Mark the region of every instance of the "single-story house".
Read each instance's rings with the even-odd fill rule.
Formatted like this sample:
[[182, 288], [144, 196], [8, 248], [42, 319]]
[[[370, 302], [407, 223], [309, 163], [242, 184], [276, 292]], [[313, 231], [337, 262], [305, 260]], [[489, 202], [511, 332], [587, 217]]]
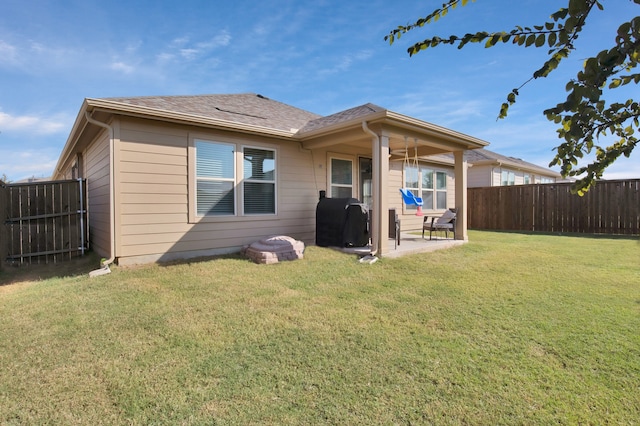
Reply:
[[93, 251], [120, 264], [133, 264], [230, 253], [266, 236], [287, 235], [309, 244], [315, 241], [316, 210], [320, 191], [326, 191], [327, 197], [354, 197], [371, 208], [372, 253], [383, 256], [390, 251], [388, 210], [392, 208], [401, 215], [404, 229], [421, 229], [422, 218], [415, 216], [415, 206], [404, 206], [399, 188], [412, 187], [424, 200], [424, 214], [442, 212], [455, 206], [459, 213], [456, 223], [456, 239], [467, 240], [466, 207], [467, 168], [464, 152], [489, 145], [485, 141], [370, 104], [366, 104], [327, 116], [322, 116], [254, 94], [173, 96], [85, 99], [55, 168], [53, 179], [87, 178], [90, 237]]
[[491, 151], [487, 149], [483, 148], [477, 150], [469, 151], [464, 155], [470, 166], [468, 173], [468, 187], [486, 187], [531, 184], [550, 183], [555, 183], [562, 176], [551, 169], [539, 166], [525, 161], [519, 158], [505, 156]]

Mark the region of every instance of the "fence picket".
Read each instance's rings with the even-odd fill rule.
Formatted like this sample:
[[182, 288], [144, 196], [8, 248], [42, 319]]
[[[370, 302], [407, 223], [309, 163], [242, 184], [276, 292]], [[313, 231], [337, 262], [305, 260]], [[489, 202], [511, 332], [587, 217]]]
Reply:
[[7, 236], [6, 244], [3, 239], [3, 260], [14, 263], [42, 263], [57, 262], [77, 256], [83, 253], [86, 248], [87, 220], [86, 196], [80, 196], [80, 191], [85, 191], [86, 185], [84, 181], [72, 180], [6, 185], [7, 197], [0, 209], [7, 211], [6, 218], [0, 225]]
[[640, 235], [640, 179], [628, 180], [599, 181], [582, 197], [570, 192], [571, 183], [538, 184], [514, 186], [474, 188], [468, 188], [468, 227], [474, 229], [535, 231], [541, 232]]

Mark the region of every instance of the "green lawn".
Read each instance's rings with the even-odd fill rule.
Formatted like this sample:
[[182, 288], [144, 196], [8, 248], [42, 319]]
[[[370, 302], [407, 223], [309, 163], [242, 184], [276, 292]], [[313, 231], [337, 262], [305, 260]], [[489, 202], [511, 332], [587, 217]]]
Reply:
[[637, 424], [640, 414], [640, 243], [638, 239], [573, 237], [482, 232], [470, 232], [470, 244], [443, 251], [361, 265], [354, 257], [318, 247], [308, 247], [303, 260], [272, 265], [257, 265], [238, 257], [171, 265], [115, 269], [111, 275], [90, 279], [85, 275], [32, 280], [34, 275], [51, 276], [51, 268], [29, 268], [30, 280], [24, 283], [16, 270], [0, 273], [0, 294], [0, 424], [483, 424]]

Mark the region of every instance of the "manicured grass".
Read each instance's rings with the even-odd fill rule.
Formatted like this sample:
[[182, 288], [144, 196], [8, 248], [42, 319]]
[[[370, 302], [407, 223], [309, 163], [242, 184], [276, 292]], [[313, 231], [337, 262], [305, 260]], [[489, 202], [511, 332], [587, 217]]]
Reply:
[[354, 257], [318, 247], [307, 247], [304, 260], [259, 266], [238, 257], [171, 265], [115, 269], [111, 275], [90, 279], [85, 275], [22, 282], [15, 271], [0, 273], [0, 280], [13, 282], [0, 288], [0, 424], [530, 424], [637, 424], [640, 414], [640, 242], [636, 239], [598, 238], [470, 232], [471, 243], [449, 250], [360, 265]]

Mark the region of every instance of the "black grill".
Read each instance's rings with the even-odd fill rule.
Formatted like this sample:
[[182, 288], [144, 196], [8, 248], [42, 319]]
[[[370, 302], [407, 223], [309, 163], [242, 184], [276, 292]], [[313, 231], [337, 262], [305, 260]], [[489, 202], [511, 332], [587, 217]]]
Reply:
[[363, 247], [368, 245], [370, 236], [368, 212], [367, 207], [356, 199], [352, 198], [321, 198], [316, 209], [316, 245], [324, 247], [334, 246], [339, 247]]

